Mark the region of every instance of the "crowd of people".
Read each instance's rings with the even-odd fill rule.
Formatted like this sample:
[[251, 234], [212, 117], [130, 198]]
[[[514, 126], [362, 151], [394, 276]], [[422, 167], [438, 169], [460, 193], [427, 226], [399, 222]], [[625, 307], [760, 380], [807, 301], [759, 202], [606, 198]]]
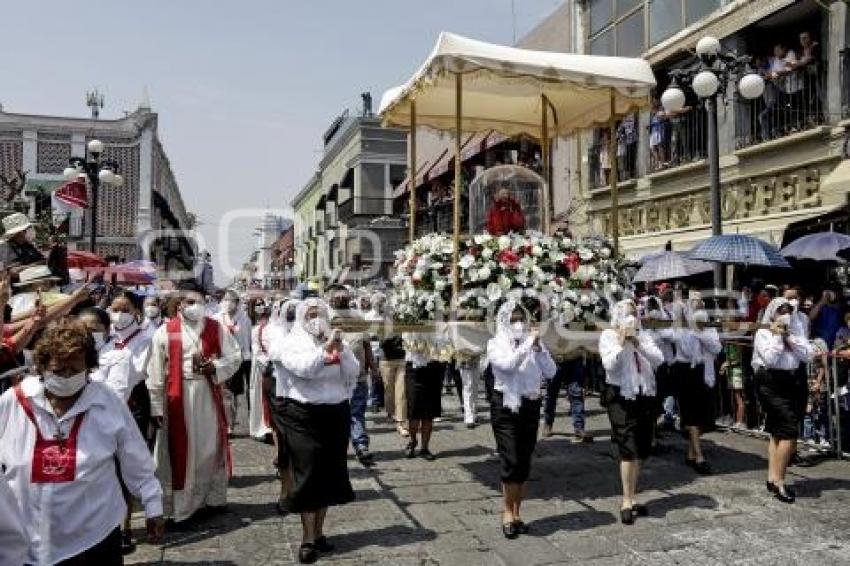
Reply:
[[299, 514], [303, 528], [298, 560], [310, 564], [333, 550], [324, 528], [327, 510], [355, 499], [348, 472], [348, 447], [363, 467], [380, 465], [369, 450], [368, 410], [384, 410], [400, 437], [399, 457], [435, 461], [434, 422], [442, 417], [443, 385], [455, 384], [466, 427], [477, 427], [479, 383], [483, 383], [490, 409], [490, 424], [500, 459], [503, 502], [501, 530], [508, 540], [529, 533], [521, 512], [537, 440], [552, 435], [557, 397], [565, 386], [576, 442], [593, 441], [585, 429], [584, 398], [595, 368], [603, 375], [599, 398], [608, 415], [622, 483], [621, 521], [628, 526], [648, 512], [637, 493], [641, 464], [655, 452], [664, 423], [674, 420], [687, 440], [686, 464], [699, 474], [713, 473], [700, 437], [715, 426], [717, 390], [726, 385], [732, 393], [734, 422], [743, 427], [751, 401], [741, 390], [752, 381], [763, 428], [769, 435], [766, 489], [778, 500], [793, 504], [796, 494], [785, 478], [800, 435], [829, 441], [829, 425], [824, 422], [826, 358], [831, 354], [850, 365], [850, 322], [834, 291], [824, 291], [817, 301], [793, 287], [757, 286], [730, 304], [736, 319], [755, 322], [749, 337], [717, 327], [700, 293], [662, 285], [612, 305], [610, 327], [600, 333], [597, 356], [581, 349], [569, 356], [553, 356], [536, 328], [537, 317], [522, 303], [509, 298], [498, 310], [494, 335], [478, 358], [438, 361], [409, 346], [411, 336], [344, 330], [350, 320], [380, 323], [393, 317], [384, 293], [359, 291], [330, 285], [323, 294], [254, 299], [230, 289], [208, 296], [190, 281], [165, 294], [146, 294], [97, 283], [62, 289], [46, 267], [38, 262], [0, 277], [0, 300], [6, 309], [1, 356], [4, 393], [0, 397], [0, 562], [38, 564], [119, 564], [134, 545], [129, 519], [134, 508], [144, 512], [149, 540], [159, 541], [167, 528], [180, 530], [225, 508], [233, 466], [231, 443], [243, 396], [251, 438], [274, 445], [281, 494], [273, 503], [280, 514]]

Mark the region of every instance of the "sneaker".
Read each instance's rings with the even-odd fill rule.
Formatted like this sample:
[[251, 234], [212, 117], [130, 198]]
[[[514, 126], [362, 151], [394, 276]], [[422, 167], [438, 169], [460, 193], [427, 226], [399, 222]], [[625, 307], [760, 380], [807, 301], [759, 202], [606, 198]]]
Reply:
[[436, 456], [432, 453], [431, 453], [429, 449], [425, 448], [424, 448], [419, 451], [419, 456], [425, 460], [431, 462], [435, 460]]
[[821, 439], [817, 445], [817, 446], [822, 449], [831, 449], [831, 444], [828, 440], [824, 439]]
[[368, 448], [359, 448], [355, 450], [356, 456], [358, 460], [363, 466], [368, 467], [375, 465], [373, 455], [369, 452]]
[[404, 438], [406, 438], [410, 436], [408, 429], [402, 424], [400, 422], [397, 426], [397, 430], [400, 436]]

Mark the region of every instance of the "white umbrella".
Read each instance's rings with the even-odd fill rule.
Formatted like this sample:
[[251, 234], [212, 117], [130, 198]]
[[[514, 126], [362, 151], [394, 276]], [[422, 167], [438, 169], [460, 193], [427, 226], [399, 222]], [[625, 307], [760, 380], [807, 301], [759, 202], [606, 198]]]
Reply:
[[648, 282], [672, 280], [707, 272], [713, 269], [712, 264], [702, 261], [690, 259], [676, 252], [667, 251], [644, 260], [642, 266], [633, 277], [633, 282]]
[[832, 232], [822, 232], [804, 236], [795, 240], [781, 250], [782, 256], [800, 259], [806, 259], [820, 261], [830, 261], [842, 262], [846, 261], [836, 254], [840, 251], [850, 247], [850, 236], [844, 234]]

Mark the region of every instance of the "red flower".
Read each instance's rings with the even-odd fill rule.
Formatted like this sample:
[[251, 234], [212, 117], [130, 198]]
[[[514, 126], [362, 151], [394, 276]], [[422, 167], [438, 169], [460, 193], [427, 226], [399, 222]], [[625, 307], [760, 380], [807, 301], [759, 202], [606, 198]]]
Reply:
[[519, 262], [519, 257], [512, 249], [506, 249], [499, 252], [497, 256], [498, 260], [502, 263], [509, 267], [515, 267]]
[[580, 261], [579, 256], [575, 253], [570, 253], [565, 256], [563, 263], [567, 268], [572, 275], [577, 270], [580, 265]]

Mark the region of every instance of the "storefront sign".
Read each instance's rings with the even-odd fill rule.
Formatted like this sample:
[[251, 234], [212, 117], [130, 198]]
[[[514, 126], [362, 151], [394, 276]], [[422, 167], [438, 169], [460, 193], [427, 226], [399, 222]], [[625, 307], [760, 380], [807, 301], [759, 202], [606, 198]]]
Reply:
[[[799, 170], [785, 175], [745, 179], [730, 182], [722, 185], [721, 206], [723, 220], [739, 220], [821, 206], [820, 183], [820, 170], [811, 168]], [[701, 227], [710, 224], [710, 196], [708, 189], [682, 196], [655, 199], [619, 207], [619, 233], [624, 236], [646, 234], [661, 231]], [[609, 211], [589, 213], [594, 230], [603, 233], [611, 233], [611, 215]]]

